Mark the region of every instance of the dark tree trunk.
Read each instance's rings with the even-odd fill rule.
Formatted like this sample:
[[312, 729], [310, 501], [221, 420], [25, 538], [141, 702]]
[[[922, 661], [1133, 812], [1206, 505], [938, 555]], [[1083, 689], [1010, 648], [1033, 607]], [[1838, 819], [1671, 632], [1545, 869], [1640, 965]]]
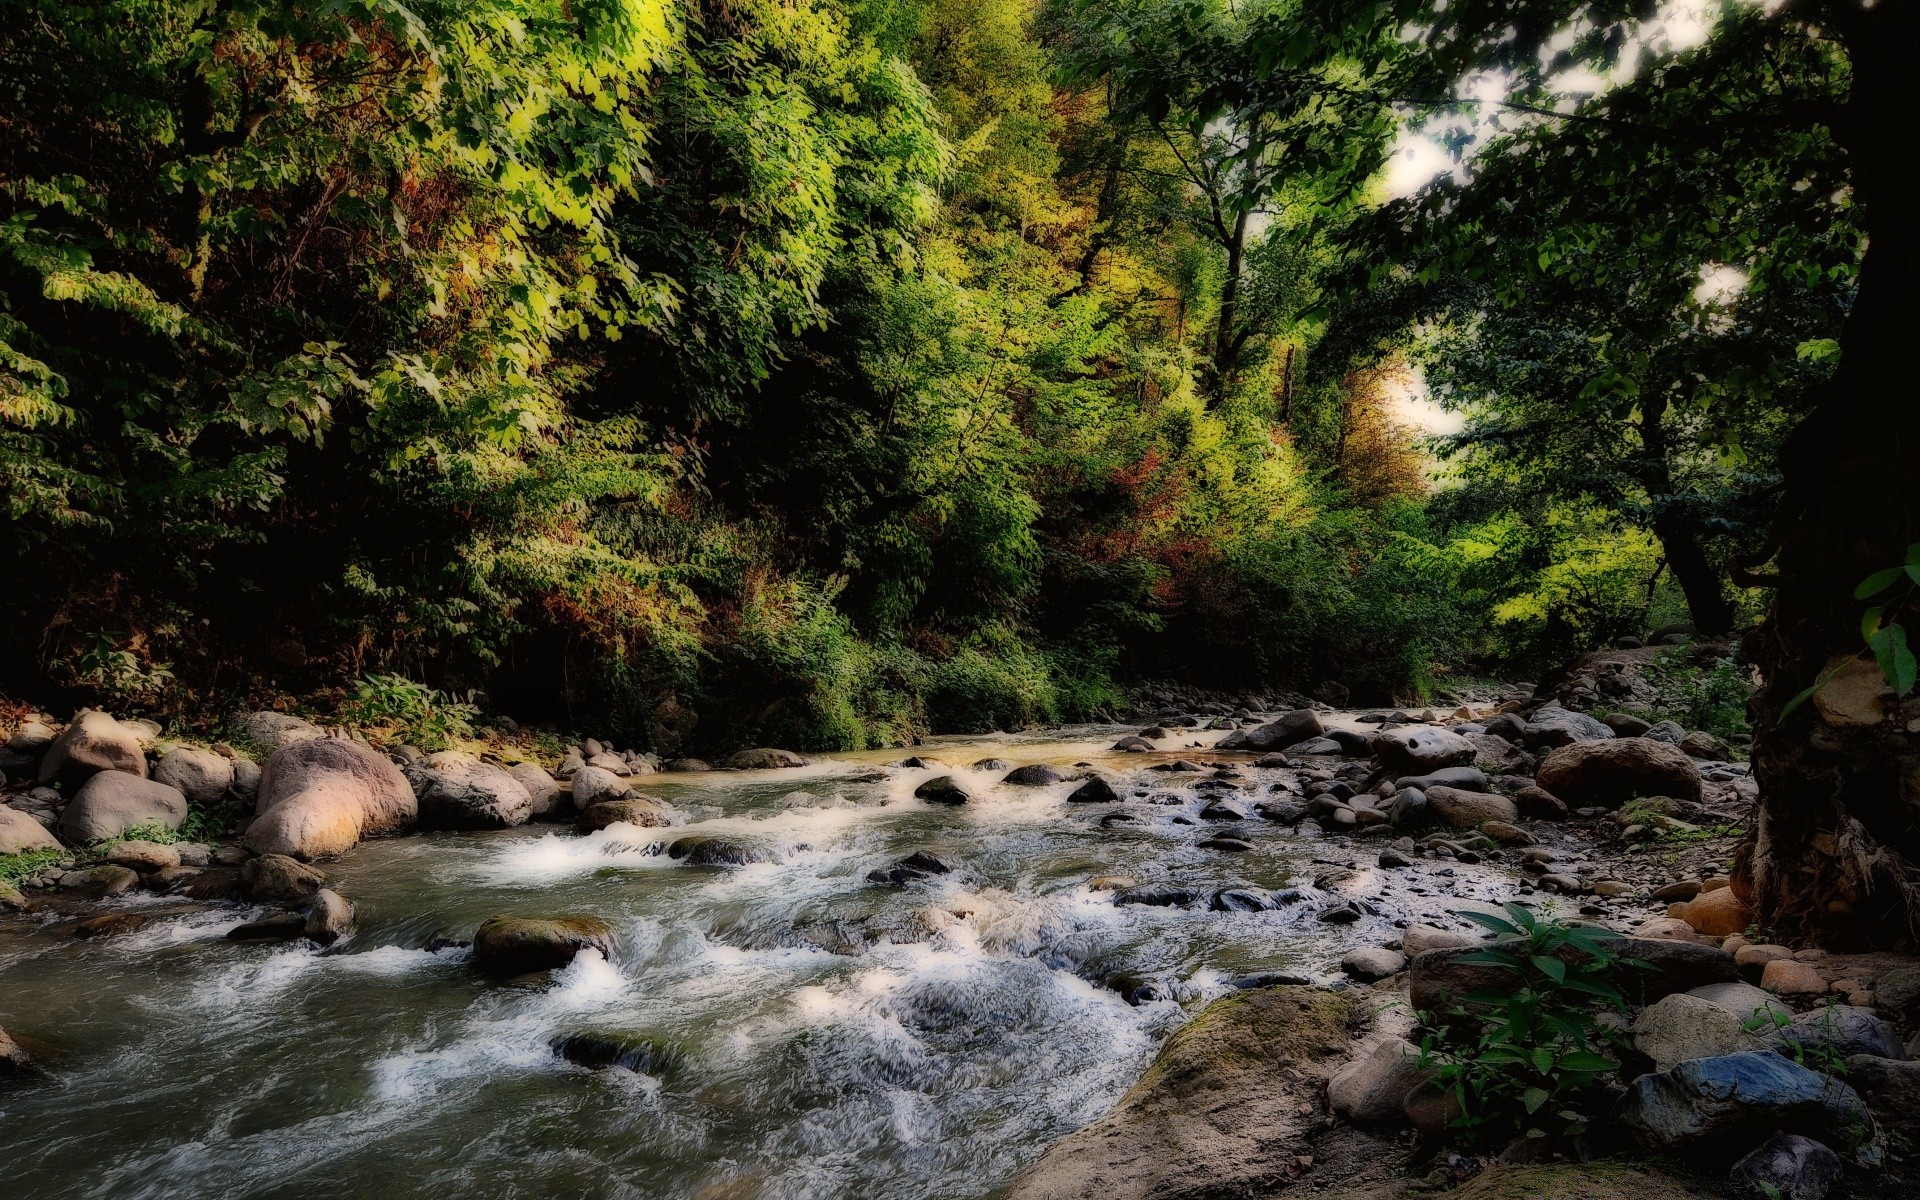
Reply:
[[1239, 332], [1239, 293], [1244, 266], [1248, 215], [1243, 212], [1236, 219], [1224, 244], [1227, 257], [1221, 293], [1213, 357], [1215, 384], [1219, 398], [1224, 399], [1229, 391], [1242, 339]]
[[1670, 450], [1664, 423], [1667, 406], [1665, 398], [1654, 395], [1643, 402], [1639, 427], [1644, 453], [1639, 475], [1651, 501], [1657, 506], [1651, 528], [1661, 544], [1665, 560], [1686, 597], [1689, 613], [1698, 634], [1721, 635], [1732, 630], [1735, 610], [1722, 585], [1722, 572], [1709, 560], [1700, 543], [1697, 531], [1687, 520], [1676, 495], [1669, 457]]
[[1835, 132], [1848, 152], [1854, 194], [1869, 238], [1855, 303], [1841, 336], [1841, 362], [1831, 386], [1782, 451], [1787, 496], [1775, 530], [1772, 610], [1747, 643], [1765, 684], [1751, 706], [1755, 720], [1753, 762], [1762, 795], [1757, 820], [1736, 860], [1735, 883], [1772, 930], [1838, 942], [1886, 945], [1913, 938], [1920, 915], [1920, 756], [1906, 726], [1920, 716], [1920, 704], [1876, 692], [1869, 662], [1849, 669], [1858, 685], [1844, 704], [1839, 686], [1782, 718], [1787, 700], [1829, 671], [1863, 654], [1854, 586], [1872, 571], [1901, 562], [1907, 545], [1920, 539], [1920, 397], [1916, 397], [1912, 341], [1920, 304], [1920, 94], [1911, 73], [1920, 56], [1920, 2], [1888, 0], [1867, 8], [1841, 0], [1824, 6], [1821, 14], [1851, 55], [1853, 89]]

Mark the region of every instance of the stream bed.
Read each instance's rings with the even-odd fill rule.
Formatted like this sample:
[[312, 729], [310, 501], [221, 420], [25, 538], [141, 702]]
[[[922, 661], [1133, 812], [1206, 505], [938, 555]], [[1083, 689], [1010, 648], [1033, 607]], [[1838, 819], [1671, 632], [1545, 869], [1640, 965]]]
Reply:
[[[53, 1081], [0, 1092], [0, 1134], [8, 1200], [115, 1198], [695, 1197], [704, 1200], [992, 1197], [1053, 1140], [1097, 1118], [1133, 1083], [1167, 1034], [1237, 977], [1280, 970], [1332, 983], [1343, 952], [1395, 938], [1394, 918], [1439, 921], [1462, 901], [1502, 899], [1509, 882], [1497, 868], [1439, 863], [1393, 873], [1373, 865], [1383, 842], [1294, 832], [1255, 817], [1225, 826], [1200, 819], [1203, 775], [1148, 770], [1221, 735], [1182, 730], [1185, 752], [1119, 755], [1106, 749], [1127, 729], [1101, 726], [931, 741], [914, 752], [952, 767], [897, 768], [904, 751], [841, 755], [795, 770], [650, 776], [636, 782], [679, 813], [671, 831], [618, 826], [586, 836], [552, 825], [369, 841], [325, 870], [359, 909], [359, 931], [332, 947], [228, 941], [225, 932], [258, 912], [149, 897], [112, 903], [169, 914], [127, 936], [82, 941], [55, 920], [0, 923], [0, 1026], [42, 1051]], [[610, 959], [590, 950], [542, 985], [482, 980], [457, 942], [496, 914], [601, 916], [620, 938]], [[1297, 895], [1271, 912], [1122, 905], [1088, 882], [1108, 874], [1211, 892], [1240, 885]], [[1016, 765], [1091, 763], [1124, 782], [1122, 805], [1067, 804], [1073, 783], [1023, 789], [963, 765], [991, 757]], [[633, 1069], [589, 1070], [555, 1053], [558, 1040], [590, 1033], [646, 1048]], [[692, 832], [727, 839], [766, 861], [697, 867], [658, 852], [660, 843]], [[869, 883], [867, 873], [923, 849], [961, 863], [961, 872], [899, 887]], [[915, 785], [951, 772], [973, 801], [945, 808], [913, 799]], [[1254, 769], [1236, 755], [1246, 805], [1298, 772]], [[1318, 911], [1346, 898], [1376, 909], [1349, 926], [1321, 923]], [[1115, 979], [1156, 980], [1171, 998], [1130, 1005]], [[1239, 854], [1197, 845], [1223, 830], [1254, 844]]]

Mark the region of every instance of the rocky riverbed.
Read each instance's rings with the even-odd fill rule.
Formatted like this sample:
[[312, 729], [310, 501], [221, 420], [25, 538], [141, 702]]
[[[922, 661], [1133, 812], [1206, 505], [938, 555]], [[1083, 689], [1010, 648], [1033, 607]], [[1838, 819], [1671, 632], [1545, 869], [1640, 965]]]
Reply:
[[[595, 1195], [1068, 1197], [1255, 1195], [1290, 1186], [1434, 1187], [1471, 1181], [1494, 1159], [1456, 1155], [1411, 1097], [1407, 1013], [1464, 984], [1456, 958], [1484, 932], [1458, 914], [1512, 902], [1630, 934], [1664, 968], [1634, 996], [1632, 1070], [1661, 1081], [1699, 1059], [1766, 1074], [1785, 1034], [1746, 1025], [1768, 1006], [1848, 1024], [1880, 1158], [1837, 1168], [1870, 1189], [1904, 1177], [1915, 1086], [1907, 1060], [1920, 1000], [1912, 960], [1771, 944], [1726, 884], [1729, 855], [1754, 795], [1743, 764], [1717, 738], [1623, 714], [1571, 711], [1512, 689], [1437, 712], [1169, 704], [1135, 726], [1075, 728], [817, 760], [766, 748], [715, 764], [661, 761], [589, 740], [543, 762], [498, 745], [436, 755], [368, 745], [277, 713], [243, 717], [244, 744], [182, 745], [102, 714], [22, 721], [10, 742], [0, 839], [22, 887], [0, 889], [0, 1068], [14, 1079], [0, 1097], [29, 1198], [95, 1188], [136, 1195], [412, 1194], [493, 1183]], [[1731, 1140], [1811, 1179], [1832, 1164], [1804, 1146], [1771, 1147], [1766, 1134], [1838, 1137], [1818, 1122], [1757, 1119]], [[1649, 1126], [1641, 1144], [1687, 1157], [1692, 1147]]]

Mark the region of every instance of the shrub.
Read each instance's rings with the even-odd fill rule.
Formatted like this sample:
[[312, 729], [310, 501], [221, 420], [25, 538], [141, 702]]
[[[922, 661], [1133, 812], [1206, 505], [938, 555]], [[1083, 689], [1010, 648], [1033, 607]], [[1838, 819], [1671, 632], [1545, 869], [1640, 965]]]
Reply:
[[476, 706], [395, 674], [373, 674], [360, 679], [340, 710], [341, 719], [379, 743], [407, 742], [429, 752], [446, 748], [456, 742], [473, 736], [473, 722], [479, 713]]

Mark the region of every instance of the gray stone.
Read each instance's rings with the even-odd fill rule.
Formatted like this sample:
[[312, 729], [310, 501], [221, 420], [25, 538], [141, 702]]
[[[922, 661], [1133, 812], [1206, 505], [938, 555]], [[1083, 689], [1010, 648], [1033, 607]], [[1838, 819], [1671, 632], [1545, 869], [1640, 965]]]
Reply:
[[36, 819], [24, 812], [14, 808], [0, 805], [0, 855], [15, 855], [37, 850], [59, 850], [62, 844]]
[[480, 925], [473, 940], [473, 963], [481, 973], [498, 977], [508, 977], [566, 967], [580, 951], [591, 948], [610, 958], [616, 946], [611, 928], [599, 918], [581, 916], [546, 919], [496, 916]]
[[1471, 764], [1475, 756], [1475, 747], [1461, 735], [1439, 728], [1419, 726], [1389, 730], [1380, 734], [1372, 743], [1373, 752], [1389, 769], [1408, 774], [1424, 774], [1447, 767]]
[[1793, 1134], [1781, 1134], [1773, 1137], [1736, 1163], [1731, 1172], [1732, 1181], [1743, 1194], [1761, 1200], [1822, 1200], [1843, 1177], [1844, 1167], [1838, 1155], [1829, 1147], [1809, 1138]]
[[1384, 1040], [1337, 1072], [1329, 1081], [1327, 1091], [1329, 1104], [1333, 1111], [1355, 1125], [1372, 1126], [1404, 1123], [1405, 1118], [1403, 1106], [1409, 1093], [1430, 1078], [1432, 1073], [1418, 1068], [1419, 1049], [1404, 1039], [1393, 1037]]
[[302, 930], [304, 937], [320, 945], [330, 945], [351, 933], [354, 927], [355, 910], [352, 904], [333, 890], [323, 888], [314, 894], [305, 915]]
[[245, 834], [245, 845], [257, 854], [281, 854], [301, 859], [316, 859], [345, 853], [365, 837], [412, 827], [419, 809], [413, 789], [397, 765], [362, 742], [325, 736], [292, 740], [274, 753], [264, 766], [256, 806], [258, 815]]
[[1574, 712], [1557, 706], [1549, 706], [1539, 710], [1528, 720], [1523, 739], [1529, 746], [1555, 748], [1584, 742], [1607, 740], [1615, 736], [1614, 730], [1602, 721], [1583, 713]]
[[1539, 785], [1569, 804], [1615, 806], [1636, 797], [1663, 796], [1699, 801], [1702, 781], [1696, 763], [1675, 746], [1648, 738], [1621, 738], [1570, 744], [1548, 753], [1536, 777]]
[[174, 847], [143, 840], [131, 840], [115, 844], [108, 852], [107, 861], [133, 869], [143, 874], [180, 866], [181, 862], [180, 854]]
[[1860, 1094], [1887, 1135], [1890, 1149], [1897, 1155], [1910, 1159], [1920, 1152], [1920, 1062], [1867, 1055], [1855, 1055], [1846, 1060], [1847, 1080]]
[[1069, 803], [1113, 803], [1119, 800], [1118, 794], [1110, 782], [1103, 778], [1093, 776], [1067, 796]]
[[251, 803], [256, 802], [262, 774], [261, 767], [251, 759], [243, 758], [235, 758], [232, 762], [233, 778], [231, 786], [234, 796], [245, 802]]
[[534, 763], [520, 763], [507, 768], [508, 774], [527, 791], [530, 804], [530, 814], [533, 819], [570, 819], [574, 814], [570, 792], [563, 793], [560, 785], [545, 769]]
[[91, 898], [102, 898], [124, 894], [138, 886], [140, 876], [129, 868], [110, 864], [67, 871], [58, 876], [58, 887], [62, 891]]
[[58, 782], [69, 788], [77, 786], [96, 773], [107, 771], [125, 773], [143, 779], [147, 777], [147, 765], [139, 733], [106, 713], [95, 710], [82, 710], [50, 745], [40, 762], [37, 781], [42, 785]]
[[534, 807], [528, 789], [502, 767], [455, 750], [437, 753], [409, 772], [418, 803], [418, 818], [422, 827], [444, 829], [492, 829], [517, 827], [531, 819]]
[[1509, 798], [1495, 793], [1470, 792], [1443, 786], [1434, 786], [1425, 790], [1428, 809], [1437, 820], [1455, 829], [1473, 828], [1487, 821], [1512, 822], [1518, 819], [1517, 808]]
[[1684, 739], [1686, 731], [1678, 724], [1669, 720], [1663, 720], [1650, 726], [1642, 736], [1677, 746]]
[[1874, 1131], [1873, 1117], [1857, 1093], [1844, 1082], [1820, 1075], [1773, 1053], [1747, 1052], [1683, 1062], [1668, 1070], [1635, 1079], [1620, 1102], [1619, 1118], [1646, 1147], [1661, 1151], [1731, 1158], [1776, 1132], [1795, 1133], [1849, 1147], [1860, 1162], [1877, 1162], [1880, 1149], [1873, 1139], [1859, 1140], [1859, 1131]]
[[1783, 1053], [1790, 1053], [1797, 1047], [1802, 1054], [1819, 1053], [1844, 1058], [1854, 1055], [1866, 1055], [1895, 1060], [1905, 1060], [1906, 1053], [1894, 1028], [1869, 1010], [1847, 1005], [1830, 1005], [1813, 1009], [1794, 1018], [1789, 1025], [1769, 1028], [1765, 1036]]
[[188, 812], [187, 800], [178, 789], [140, 776], [116, 771], [102, 771], [91, 776], [60, 815], [60, 832], [68, 841], [78, 844], [123, 837], [131, 830], [147, 828], [175, 831], [185, 822]]
[[1742, 1019], [1717, 1004], [1682, 992], [1664, 997], [1640, 1012], [1631, 1025], [1635, 1048], [1653, 1060], [1656, 1070], [1666, 1070], [1686, 1060], [1712, 1057], [1764, 1048], [1758, 1037], [1744, 1029]]
[[1464, 766], [1446, 768], [1423, 775], [1401, 777], [1393, 781], [1393, 786], [1396, 791], [1414, 787], [1423, 791], [1434, 786], [1441, 786], [1469, 792], [1488, 792], [1492, 790], [1490, 777], [1477, 767]]
[[1016, 786], [1049, 786], [1067, 781], [1069, 777], [1053, 767], [1045, 764], [1032, 764], [1012, 769], [1000, 781], [1004, 784]]
[[611, 772], [595, 766], [583, 766], [574, 772], [571, 782], [571, 795], [575, 811], [583, 814], [595, 804], [620, 799], [633, 794], [633, 788], [623, 779]]
[[578, 828], [584, 832], [598, 831], [616, 824], [625, 824], [643, 828], [663, 828], [671, 825], [671, 811], [657, 800], [637, 793], [629, 792], [617, 798], [597, 801], [582, 810], [576, 819]]
[[1318, 713], [1310, 709], [1296, 709], [1286, 713], [1271, 722], [1248, 729], [1237, 730], [1215, 744], [1215, 750], [1242, 750], [1258, 752], [1281, 751], [1322, 736], [1325, 731]]
[[240, 724], [246, 738], [271, 752], [300, 742], [325, 737], [325, 731], [307, 720], [288, 714], [269, 711], [256, 711], [241, 718]]
[[1371, 983], [1397, 974], [1406, 969], [1408, 962], [1407, 956], [1399, 951], [1385, 948], [1361, 948], [1350, 952], [1341, 959], [1342, 971], [1349, 976], [1362, 982]]
[[232, 761], [210, 750], [187, 747], [178, 747], [167, 752], [159, 761], [153, 772], [153, 780], [177, 788], [191, 804], [209, 805], [218, 802], [234, 783], [234, 767]]
[[240, 883], [245, 896], [257, 902], [293, 906], [304, 905], [323, 888], [327, 880], [324, 873], [289, 856], [278, 854], [265, 854], [249, 860], [240, 868]]
[[807, 759], [790, 751], [773, 748], [756, 748], [739, 751], [724, 758], [718, 765], [724, 769], [737, 770], [782, 769], [803, 767], [810, 764]]
[[970, 796], [951, 775], [940, 775], [922, 782], [914, 791], [914, 796], [929, 804], [953, 806], [969, 803]]

